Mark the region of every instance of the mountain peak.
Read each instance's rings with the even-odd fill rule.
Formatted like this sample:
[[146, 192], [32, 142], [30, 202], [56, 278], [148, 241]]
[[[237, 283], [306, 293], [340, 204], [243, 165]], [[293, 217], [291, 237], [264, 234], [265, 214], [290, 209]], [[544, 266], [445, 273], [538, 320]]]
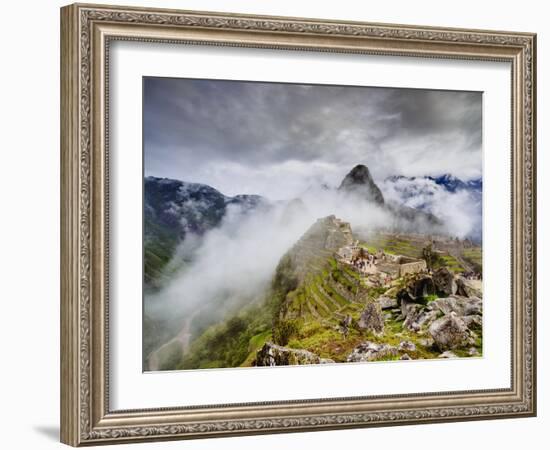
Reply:
[[360, 164], [354, 167], [344, 178], [338, 190], [349, 193], [353, 193], [362, 197], [370, 201], [380, 205], [384, 204], [384, 199], [381, 191], [374, 181], [367, 166]]

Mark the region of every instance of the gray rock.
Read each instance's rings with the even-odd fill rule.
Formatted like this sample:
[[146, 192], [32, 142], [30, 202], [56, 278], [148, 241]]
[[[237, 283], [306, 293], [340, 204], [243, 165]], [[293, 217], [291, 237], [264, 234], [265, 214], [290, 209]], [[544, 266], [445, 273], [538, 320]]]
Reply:
[[482, 284], [480, 280], [469, 280], [461, 276], [460, 275], [456, 281], [457, 285], [457, 289], [456, 294], [466, 297], [476, 297], [481, 298], [483, 297], [482, 292]]
[[433, 279], [436, 289], [441, 293], [445, 295], [452, 295], [456, 294], [457, 289], [457, 285], [455, 280], [454, 275], [447, 267], [442, 267], [435, 271], [433, 275]]
[[468, 315], [470, 316], [465, 316], [462, 318], [469, 330], [481, 330], [482, 328], [482, 317], [478, 315]]
[[406, 353], [402, 355], [400, 359], [403, 360], [411, 360], [412, 358]]
[[401, 341], [399, 345], [398, 344], [398, 348], [400, 351], [404, 351], [415, 352], [416, 350], [416, 346], [413, 342], [409, 341]]
[[385, 296], [381, 296], [376, 300], [379, 304], [381, 308], [381, 309], [385, 310], [386, 309], [392, 309], [397, 308], [398, 304], [396, 299]]
[[425, 347], [430, 347], [434, 345], [434, 340], [431, 338], [424, 338], [419, 340], [419, 344]]
[[470, 342], [470, 337], [467, 326], [461, 318], [457, 316], [455, 312], [451, 312], [443, 317], [434, 321], [429, 328], [429, 332], [434, 340], [436, 346], [442, 351], [463, 347]]
[[454, 295], [447, 298], [440, 298], [430, 303], [430, 309], [439, 309], [444, 314], [449, 314], [454, 311], [458, 316], [481, 315], [482, 313], [482, 300], [477, 297], [467, 297]]
[[402, 304], [402, 302], [414, 303], [419, 302], [423, 303], [426, 296], [436, 294], [436, 288], [432, 277], [427, 274], [418, 274], [408, 282], [407, 286], [402, 289], [398, 292], [396, 297], [399, 303]]
[[315, 354], [306, 350], [298, 349], [294, 349], [277, 345], [270, 342], [267, 342], [257, 353], [254, 365], [257, 366], [275, 366], [298, 365], [315, 364], [334, 363], [334, 361], [330, 359], [322, 358]]
[[408, 304], [406, 310], [406, 317], [402, 326], [412, 331], [419, 332], [423, 326], [427, 326], [437, 319], [437, 311], [432, 310], [428, 309], [421, 305], [417, 304]]
[[347, 362], [365, 362], [374, 361], [396, 357], [399, 353], [396, 347], [384, 343], [380, 344], [368, 341], [360, 344], [356, 347], [353, 350], [347, 357]]
[[372, 303], [368, 303], [362, 313], [358, 322], [358, 328], [378, 334], [383, 332], [384, 328], [384, 319], [382, 315], [381, 308], [379, 304], [375, 302], [370, 302]]
[[446, 351], [442, 353], [437, 357], [440, 358], [457, 358], [458, 356], [454, 353], [451, 351]]

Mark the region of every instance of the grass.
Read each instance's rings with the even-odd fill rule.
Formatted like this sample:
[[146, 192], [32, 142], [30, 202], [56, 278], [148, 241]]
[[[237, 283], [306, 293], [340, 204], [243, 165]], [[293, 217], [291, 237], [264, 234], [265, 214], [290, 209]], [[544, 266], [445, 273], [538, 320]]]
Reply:
[[481, 247], [472, 247], [474, 248], [470, 248], [464, 249], [462, 253], [464, 258], [468, 259], [468, 260], [479, 265], [482, 265], [482, 252]]
[[270, 329], [255, 335], [250, 338], [248, 348], [249, 354], [241, 364], [241, 367], [250, 367], [255, 359], [257, 351], [267, 342], [272, 340], [272, 334]]
[[[356, 294], [359, 288], [367, 290], [366, 300], [372, 300], [387, 292], [387, 287], [370, 287], [362, 286], [363, 277], [352, 269], [340, 263], [332, 257], [326, 257], [303, 281], [296, 278], [290, 261], [283, 260], [278, 268], [271, 291], [264, 302], [244, 310], [237, 315], [209, 328], [192, 343], [190, 351], [176, 364], [177, 368], [201, 368], [251, 366], [259, 349], [268, 341], [293, 348], [309, 350], [323, 358], [329, 358], [337, 362], [344, 362], [355, 347], [365, 341], [388, 344], [397, 347], [404, 339], [416, 344], [416, 352], [407, 352], [412, 359], [434, 359], [441, 353], [434, 348], [427, 348], [420, 343], [427, 337], [426, 332], [420, 334], [403, 328], [403, 321], [396, 320], [396, 314], [386, 317], [384, 332], [378, 335], [366, 332], [356, 327], [364, 306], [356, 302]], [[362, 244], [371, 252], [381, 247], [388, 253], [394, 252], [406, 256], [418, 257], [421, 248], [398, 238], [389, 238]], [[464, 271], [457, 259], [449, 255], [443, 255], [438, 262], [455, 272]], [[339, 329], [340, 320], [346, 315], [352, 316], [352, 324], [345, 335]], [[412, 279], [407, 275], [392, 284], [394, 290], [400, 289]], [[436, 294], [424, 298], [426, 304], [437, 299]], [[481, 335], [476, 343], [476, 347], [481, 354], [482, 342]], [[404, 352], [400, 352], [398, 356], [387, 356], [388, 360], [399, 359]], [[475, 257], [474, 248], [469, 256]]]
[[439, 296], [435, 294], [432, 294], [425, 297], [424, 296], [426, 303], [428, 303], [433, 302], [439, 298]]
[[364, 242], [360, 244], [370, 252], [375, 253], [379, 250], [383, 250], [385, 253], [393, 255], [401, 255], [413, 258], [421, 258], [423, 243], [417, 245], [411, 241], [394, 236], [387, 236], [380, 234], [369, 238], [368, 242]]
[[346, 266], [342, 266], [342, 271], [344, 272], [355, 279], [360, 282], [362, 280], [361, 275], [359, 275], [356, 271], [351, 268]]
[[445, 266], [450, 270], [455, 273], [460, 273], [464, 272], [464, 269], [458, 261], [457, 259], [452, 256], [448, 255], [445, 255], [440, 257], [440, 261], [443, 261], [439, 264]]

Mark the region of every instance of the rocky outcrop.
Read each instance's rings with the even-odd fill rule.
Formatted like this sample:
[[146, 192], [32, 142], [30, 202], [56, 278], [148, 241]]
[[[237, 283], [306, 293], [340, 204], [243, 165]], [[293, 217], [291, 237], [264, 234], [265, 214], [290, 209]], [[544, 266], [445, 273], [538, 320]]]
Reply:
[[434, 320], [438, 317], [438, 313], [431, 309], [418, 304], [406, 304], [405, 315], [405, 319], [403, 323], [403, 327], [412, 331], [419, 332], [424, 325], [428, 325]]
[[482, 284], [480, 280], [469, 280], [465, 278], [460, 276], [456, 281], [457, 285], [457, 289], [456, 294], [466, 297], [475, 297], [482, 298], [483, 294], [482, 293]]
[[267, 342], [257, 353], [254, 363], [255, 366], [275, 366], [298, 365], [317, 364], [334, 363], [334, 360], [322, 358], [315, 354], [306, 350], [298, 349], [294, 349], [277, 345], [270, 342]]
[[376, 302], [369, 302], [366, 306], [362, 313], [358, 322], [358, 327], [369, 332], [376, 333], [382, 333], [384, 329], [384, 319], [380, 305]]
[[449, 269], [445, 267], [441, 267], [433, 273], [433, 280], [436, 288], [439, 293], [445, 295], [452, 295], [456, 294], [457, 290], [457, 284], [453, 273]]
[[408, 281], [408, 284], [397, 293], [397, 300], [401, 303], [411, 303], [422, 302], [425, 297], [436, 293], [436, 288], [432, 277], [427, 274], [418, 274]]
[[449, 314], [454, 311], [459, 316], [482, 315], [482, 300], [477, 297], [465, 297], [453, 295], [447, 298], [440, 298], [432, 302], [429, 306], [433, 309], [439, 309], [444, 314]]
[[291, 267], [298, 280], [302, 280], [310, 271], [312, 266], [321, 265], [339, 249], [353, 243], [353, 238], [350, 224], [340, 220], [333, 215], [318, 219], [304, 234], [283, 257], [280, 262], [279, 266], [284, 262]]
[[385, 310], [388, 309], [393, 309], [398, 307], [397, 299], [385, 296], [381, 296], [376, 299], [376, 302], [380, 305], [381, 309]]
[[364, 165], [357, 165], [346, 175], [338, 189], [339, 191], [355, 195], [370, 202], [380, 205], [384, 205], [384, 198], [381, 191], [374, 181], [368, 168]]
[[347, 358], [347, 362], [365, 362], [392, 359], [398, 356], [399, 352], [397, 348], [388, 344], [382, 343], [376, 343], [368, 341], [360, 344], [354, 348]]
[[413, 342], [409, 341], [402, 341], [398, 346], [398, 350], [408, 352], [414, 352], [417, 350], [416, 346]]
[[482, 321], [483, 323], [482, 316], [480, 315], [472, 315], [468, 316], [465, 316], [462, 318], [469, 330], [481, 331], [482, 327]]
[[429, 328], [429, 332], [434, 340], [436, 346], [442, 351], [450, 350], [473, 344], [468, 329], [465, 323], [455, 312], [451, 312], [443, 317], [434, 321]]

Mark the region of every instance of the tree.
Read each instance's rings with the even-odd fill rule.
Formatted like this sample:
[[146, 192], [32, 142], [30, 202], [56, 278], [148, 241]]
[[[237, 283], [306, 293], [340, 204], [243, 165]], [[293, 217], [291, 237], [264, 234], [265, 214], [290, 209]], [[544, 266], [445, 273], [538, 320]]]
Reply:
[[429, 270], [433, 270], [440, 260], [440, 258], [438, 254], [434, 251], [431, 243], [422, 249], [422, 258], [426, 261], [427, 267]]

